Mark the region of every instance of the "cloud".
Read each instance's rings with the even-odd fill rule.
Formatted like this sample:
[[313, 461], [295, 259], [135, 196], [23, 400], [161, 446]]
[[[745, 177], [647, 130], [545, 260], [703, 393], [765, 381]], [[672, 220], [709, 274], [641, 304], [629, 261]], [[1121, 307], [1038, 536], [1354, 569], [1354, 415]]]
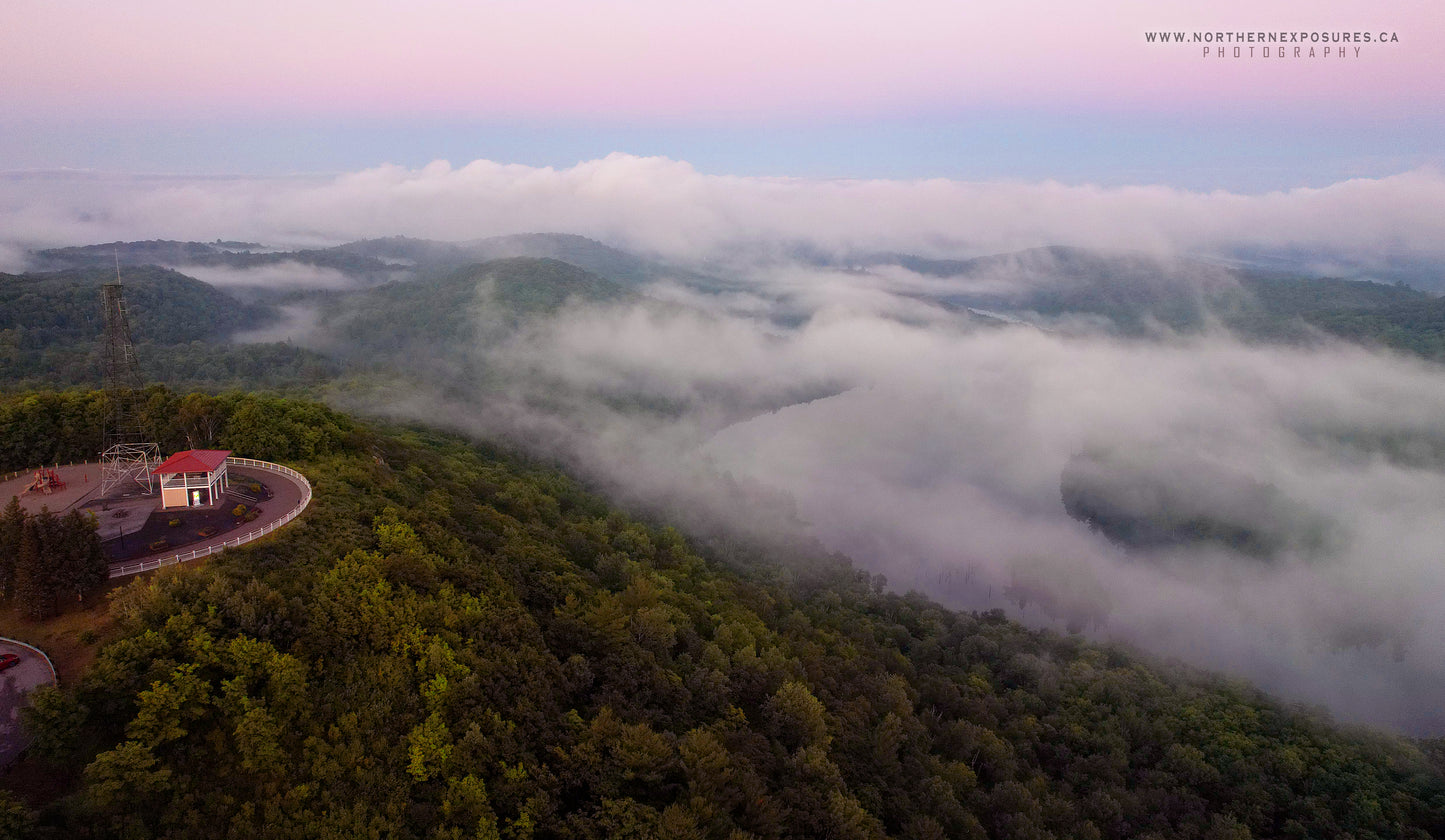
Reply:
[[280, 317], [275, 322], [263, 327], [236, 333], [231, 337], [232, 341], [239, 343], [256, 343], [289, 342], [304, 346], [310, 346], [315, 343], [321, 314], [318, 306], [303, 304], [287, 304], [276, 307]]
[[289, 290], [296, 289], [339, 289], [354, 288], [359, 284], [356, 280], [333, 268], [311, 265], [289, 260], [250, 268], [238, 268], [223, 266], [183, 265], [172, 266], [177, 271], [217, 287], [260, 287]]
[[24, 272], [28, 266], [29, 260], [25, 249], [16, 245], [0, 243], [0, 273], [9, 273], [16, 274]]
[[955, 257], [1059, 244], [1170, 253], [1227, 250], [1236, 247], [1316, 250], [1367, 258], [1445, 256], [1445, 176], [1432, 169], [1263, 194], [1205, 193], [1160, 186], [1104, 187], [1055, 183], [795, 179], [707, 175], [677, 160], [615, 154], [562, 169], [508, 165], [481, 160], [456, 168], [441, 160], [420, 169], [384, 166], [330, 178], [246, 179], [132, 178], [81, 173], [11, 173], [0, 179], [0, 226], [9, 242], [25, 244], [82, 244], [119, 238], [256, 239], [272, 244], [331, 244], [361, 237], [403, 235], [456, 240], [533, 231], [572, 232], [675, 258], [725, 258], [741, 244], [805, 242], [833, 252], [902, 251]]
[[[1445, 528], [1437, 513], [1445, 491], [1445, 379], [1435, 365], [1342, 345], [1305, 349], [1241, 345], [1226, 334], [1145, 342], [1014, 327], [974, 328], [964, 318], [900, 319], [894, 304], [858, 295], [856, 274], [802, 269], [759, 274], [743, 306], [695, 310], [668, 303], [569, 309], [502, 344], [477, 349], [478, 358], [510, 374], [471, 402], [442, 407], [421, 394], [396, 410], [510, 438], [563, 456], [622, 497], [679, 515], [728, 520], [740, 533], [803, 533], [887, 576], [896, 589], [920, 589], [958, 608], [1003, 606], [1031, 623], [1079, 629], [1245, 677], [1289, 699], [1325, 705], [1340, 717], [1420, 732], [1445, 732], [1445, 569], [1437, 559]], [[1071, 461], [1084, 452], [1112, 453], [1149, 466], [1184, 508], [1253, 522], [1217, 484], [1222, 477], [1291, 514], [1269, 526], [1283, 536], [1266, 556], [1210, 541], [1132, 549], [1116, 544], [1065, 513], [1060, 482]], [[787, 326], [755, 309], [783, 289], [807, 285], [811, 293], [786, 304], [809, 312], [801, 324]], [[1310, 532], [1324, 523], [1328, 540]]]

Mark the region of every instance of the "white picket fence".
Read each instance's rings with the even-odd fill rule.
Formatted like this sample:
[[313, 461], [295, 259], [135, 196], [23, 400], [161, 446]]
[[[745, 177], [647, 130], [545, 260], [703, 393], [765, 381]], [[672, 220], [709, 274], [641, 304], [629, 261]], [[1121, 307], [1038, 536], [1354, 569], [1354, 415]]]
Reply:
[[289, 523], [305, 510], [312, 498], [312, 489], [308, 480], [299, 472], [283, 465], [248, 458], [228, 457], [227, 466], [241, 466], [276, 472], [297, 479], [303, 487], [302, 497], [297, 506], [280, 519], [256, 530], [208, 547], [170, 556], [121, 565], [111, 566], [109, 578], [118, 578], [137, 574], [203, 557], [253, 541]]
[[52, 469], [57, 470], [83, 464], [86, 464], [90, 462], [69, 462], [62, 466], [58, 463], [51, 465], [43, 465], [10, 472], [0, 476], [0, 484], [24, 476], [32, 476], [38, 469]]

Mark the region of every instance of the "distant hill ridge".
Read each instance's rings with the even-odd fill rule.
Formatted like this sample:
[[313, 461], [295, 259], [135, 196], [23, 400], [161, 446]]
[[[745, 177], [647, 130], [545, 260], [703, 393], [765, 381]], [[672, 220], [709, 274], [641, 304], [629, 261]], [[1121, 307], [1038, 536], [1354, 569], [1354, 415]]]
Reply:
[[570, 299], [597, 302], [629, 300], [635, 295], [625, 286], [563, 261], [549, 258], [511, 257], [463, 266], [444, 275], [387, 284], [353, 293], [335, 302], [322, 323], [342, 352], [375, 354], [432, 346], [429, 357], [448, 354], [455, 345], [472, 342], [484, 323], [494, 328], [509, 328], [527, 318], [555, 311]]
[[223, 242], [210, 243], [154, 240], [50, 249], [33, 252], [31, 256], [35, 269], [43, 271], [66, 270], [119, 265], [129, 267], [152, 265], [173, 268], [197, 266], [249, 269], [291, 262], [331, 269], [362, 279], [383, 279], [393, 268], [383, 261], [332, 249], [310, 249], [274, 252], [257, 243]]
[[[271, 317], [267, 308], [245, 305], [212, 286], [170, 269], [149, 266], [127, 267], [121, 275], [135, 340], [171, 344], [228, 337], [235, 330], [254, 327]], [[0, 274], [0, 330], [24, 328], [32, 341], [41, 344], [96, 340], [103, 328], [99, 286], [117, 279], [114, 268], [89, 268], [37, 274], [13, 275]]]
[[514, 257], [549, 258], [564, 261], [611, 280], [630, 283], [647, 282], [668, 276], [690, 274], [606, 245], [580, 235], [557, 233], [527, 233], [456, 242], [448, 242], [399, 236], [359, 240], [327, 248], [288, 250], [272, 249], [258, 243], [218, 241], [213, 243], [167, 240], [120, 242], [40, 250], [31, 253], [34, 270], [45, 271], [111, 266], [118, 260], [122, 266], [156, 265], [168, 267], [202, 266], [247, 269], [292, 262], [333, 269], [362, 280], [387, 280], [399, 268], [428, 272], [451, 270], [470, 264]]
[[1063, 246], [1052, 246], [962, 260], [936, 260], [905, 254], [873, 254], [852, 261], [869, 268], [895, 265], [926, 276], [959, 281], [957, 289], [923, 294], [944, 304], [1054, 316], [1081, 315], [1103, 316], [1125, 335], [1148, 332], [1154, 323], [1181, 332], [1197, 331], [1216, 320], [1248, 340], [1300, 341], [1322, 332], [1366, 344], [1383, 345], [1437, 359], [1445, 359], [1445, 300], [1404, 285], [1332, 278], [1315, 278], [1222, 266], [1202, 259], [1158, 256], [1143, 252], [1114, 252]]
[[[245, 387], [298, 388], [328, 379], [339, 372], [330, 361], [299, 347], [280, 344], [234, 344], [227, 341], [239, 331], [260, 327], [276, 317], [271, 307], [242, 303], [214, 286], [172, 270], [153, 266], [126, 266], [121, 273], [132, 331], [145, 380], [199, 386], [214, 389]], [[99, 351], [103, 320], [99, 286], [116, 278], [113, 266], [24, 275], [0, 274], [0, 391], [43, 383], [49, 385], [98, 385], [101, 374]]]
[[[262, 249], [262, 245], [251, 243], [208, 243], [168, 240], [150, 240], [146, 241], [117, 242], [39, 250], [32, 254], [40, 268], [52, 267], [59, 269], [111, 265], [118, 259], [123, 265], [152, 264], [163, 265], [190, 262], [233, 250]], [[223, 246], [245, 246], [241, 248], [229, 248]]]
[[647, 282], [675, 274], [689, 274], [579, 235], [560, 233], [524, 233], [457, 242], [445, 242], [405, 237], [392, 237], [362, 240], [337, 246], [337, 250], [368, 257], [408, 262], [419, 267], [458, 267], [462, 265], [515, 257], [550, 258], [568, 263], [610, 280], [627, 283]]
[[[1186, 334], [1220, 323], [1248, 340], [1298, 342], [1315, 340], [1322, 334], [1445, 360], [1445, 301], [1409, 287], [1358, 280], [1310, 278], [1227, 266], [1201, 259], [1064, 246], [1049, 246], [965, 259], [934, 259], [906, 253], [874, 253], [835, 261], [815, 253], [813, 263], [875, 270], [892, 265], [944, 281], [944, 288], [909, 294], [957, 311], [973, 309], [1049, 319], [1083, 315], [1124, 335], [1149, 335], [1161, 327]], [[459, 242], [447, 242], [398, 236], [354, 241], [330, 248], [289, 251], [264, 250], [258, 243], [218, 241], [211, 243], [160, 240], [101, 244], [33, 252], [37, 267], [72, 270], [109, 268], [119, 258], [122, 265], [221, 266], [242, 270], [291, 262], [332, 269], [367, 287], [399, 279], [441, 282], [409, 305], [419, 305], [448, 324], [451, 315], [425, 303], [426, 294], [445, 294], [445, 279], [473, 265], [514, 258], [557, 260], [613, 283], [629, 285], [671, 278], [704, 290], [722, 289], [726, 281], [644, 258], [579, 235], [559, 233], [526, 233]], [[517, 294], [512, 303], [526, 303], [527, 295]], [[539, 289], [539, 302], [550, 292]]]

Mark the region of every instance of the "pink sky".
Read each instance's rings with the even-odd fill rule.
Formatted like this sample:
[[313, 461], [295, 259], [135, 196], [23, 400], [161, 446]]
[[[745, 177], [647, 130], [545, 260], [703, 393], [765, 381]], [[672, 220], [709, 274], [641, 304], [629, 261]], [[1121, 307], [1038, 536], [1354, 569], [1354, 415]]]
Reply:
[[[889, 116], [997, 107], [1178, 111], [1229, 102], [1251, 107], [1322, 105], [1355, 114], [1396, 113], [1445, 108], [1445, 8], [1439, 0], [1240, 2], [1197, 4], [1134, 0], [1095, 5], [1047, 0], [984, 4], [956, 2], [652, 2], [457, 2], [450, 0], [311, 2], [272, 0], [225, 5], [183, 0], [143, 0], [116, 4], [61, 0], [7, 0], [0, 9], [0, 107], [13, 116], [42, 119], [126, 114], [167, 117], [242, 111], [372, 116], [729, 118]], [[1400, 44], [1364, 44], [1359, 59], [1303, 61], [1205, 60], [1195, 45], [1146, 45], [1143, 32], [1151, 30], [1333, 30], [1398, 32]]]

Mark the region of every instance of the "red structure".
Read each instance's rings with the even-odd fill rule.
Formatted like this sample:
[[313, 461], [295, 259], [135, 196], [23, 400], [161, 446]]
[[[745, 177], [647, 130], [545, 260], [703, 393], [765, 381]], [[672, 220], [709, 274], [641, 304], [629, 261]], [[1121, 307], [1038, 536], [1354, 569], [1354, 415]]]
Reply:
[[189, 507], [207, 507], [221, 502], [228, 482], [227, 459], [232, 453], [228, 450], [186, 450], [174, 454], [153, 470], [153, 474], [159, 477], [161, 482], [162, 508], [166, 510]]
[[53, 469], [43, 468], [35, 471], [33, 483], [26, 488], [26, 492], [33, 492], [47, 494], [66, 488], [66, 483], [60, 479]]

